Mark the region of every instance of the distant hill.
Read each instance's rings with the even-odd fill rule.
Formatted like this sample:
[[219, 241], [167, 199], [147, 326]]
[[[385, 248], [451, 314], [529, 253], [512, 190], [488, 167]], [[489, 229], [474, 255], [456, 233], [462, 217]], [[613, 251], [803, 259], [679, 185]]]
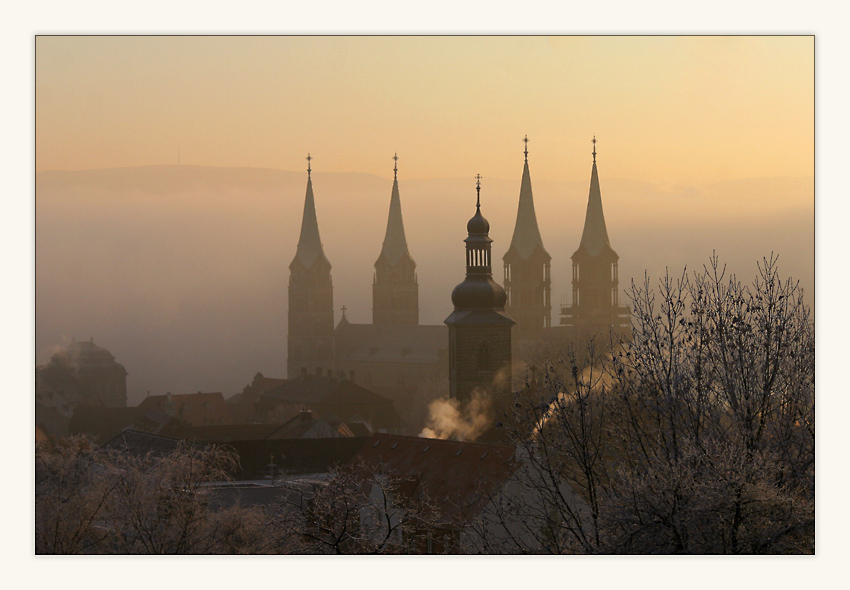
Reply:
[[[45, 363], [54, 347], [71, 339], [93, 337], [127, 368], [130, 403], [137, 403], [147, 392], [239, 391], [258, 370], [269, 376], [285, 375], [288, 270], [298, 239], [306, 178], [304, 173], [264, 169], [181, 166], [144, 167], [81, 171], [44, 171], [36, 174], [36, 361]], [[779, 253], [781, 273], [799, 278], [814, 304], [814, 203], [812, 179], [784, 178], [748, 179], [702, 186], [655, 185], [611, 178], [600, 164], [601, 189], [611, 244], [620, 255], [621, 287], [648, 270], [651, 275], [701, 266], [714, 249], [740, 277], [752, 277], [756, 261], [773, 251]], [[370, 322], [372, 270], [383, 240], [392, 180], [367, 174], [313, 172], [314, 187], [322, 241], [333, 270], [335, 307], [346, 305], [352, 322]], [[451, 312], [450, 291], [463, 278], [465, 223], [474, 212], [475, 192], [472, 178], [419, 180], [399, 179], [408, 243], [418, 267], [422, 323], [440, 323]], [[569, 184], [533, 180], [536, 209], [544, 242], [552, 257], [553, 303], [569, 291], [570, 257], [580, 239], [590, 177]], [[511, 179], [482, 179], [482, 210], [490, 222], [495, 261], [506, 252], [513, 230], [521, 173], [520, 167], [504, 174]], [[502, 268], [497, 262], [493, 274], [501, 282]]]

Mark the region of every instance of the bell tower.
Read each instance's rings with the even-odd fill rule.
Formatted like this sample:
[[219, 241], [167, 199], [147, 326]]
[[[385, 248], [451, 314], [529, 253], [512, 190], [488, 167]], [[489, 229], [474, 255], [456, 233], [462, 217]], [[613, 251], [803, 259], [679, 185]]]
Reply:
[[492, 279], [491, 252], [491, 240], [489, 236], [489, 224], [480, 211], [480, 174], [476, 185], [477, 196], [476, 213], [467, 223], [468, 236], [464, 241], [466, 245], [466, 278], [452, 291], [453, 312], [445, 321], [449, 329], [449, 362], [450, 396], [467, 403], [476, 391], [492, 399], [495, 410], [506, 408], [511, 400], [511, 329], [515, 322], [505, 313], [506, 291]]
[[550, 274], [551, 257], [543, 245], [536, 217], [528, 162], [527, 135], [523, 140], [526, 145], [524, 152], [525, 158], [515, 227], [510, 247], [503, 257], [504, 267], [504, 285], [507, 296], [506, 311], [517, 322], [514, 336], [516, 340], [530, 340], [536, 338], [544, 328], [549, 328], [551, 323]]
[[331, 265], [323, 251], [317, 220], [311, 175], [311, 157], [308, 153], [308, 177], [300, 236], [295, 256], [290, 265], [288, 324], [287, 371], [289, 379], [299, 375], [303, 367], [312, 373], [317, 369], [333, 369], [333, 343], [334, 323], [333, 290], [331, 275]]
[[584, 332], [604, 332], [611, 328], [617, 331], [628, 331], [631, 325], [628, 307], [619, 305], [618, 270], [619, 256], [610, 246], [602, 205], [596, 158], [595, 135], [593, 139], [593, 160], [590, 187], [584, 227], [579, 247], [572, 256], [572, 305], [562, 307], [560, 323]]
[[397, 165], [398, 155], [394, 154], [394, 177], [386, 232], [381, 252], [375, 264], [375, 272], [373, 282], [373, 324], [396, 324], [419, 325], [418, 293], [418, 283], [416, 273], [416, 264], [408, 250], [402, 216], [397, 175], [398, 170]]

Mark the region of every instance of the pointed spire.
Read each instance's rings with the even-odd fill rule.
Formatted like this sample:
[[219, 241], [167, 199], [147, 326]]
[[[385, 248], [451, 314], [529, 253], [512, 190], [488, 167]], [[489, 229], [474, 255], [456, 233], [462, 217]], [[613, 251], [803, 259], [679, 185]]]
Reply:
[[480, 209], [480, 181], [482, 177], [479, 173], [476, 177], [476, 181], [477, 200], [476, 207]]
[[397, 163], [398, 157], [396, 153], [393, 158], [395, 162], [394, 169], [394, 177], [387, 226], [384, 240], [380, 257], [384, 258], [390, 266], [394, 266], [405, 254], [410, 257], [407, 244], [402, 215], [397, 176]]
[[308, 153], [308, 177], [300, 236], [297, 248], [296, 257], [304, 267], [310, 267], [319, 256], [324, 257], [319, 231], [315, 206], [311, 176], [311, 169], [310, 162], [312, 158]]
[[534, 206], [532, 187], [528, 162], [527, 135], [523, 140], [526, 145], [524, 152], [525, 158], [515, 228], [509, 250], [514, 249], [520, 258], [525, 259], [530, 257], [538, 245], [548, 257], [549, 256], [544, 247], [539, 229]]
[[596, 140], [594, 135], [593, 142], [594, 146], [592, 171], [585, 223], [579, 249], [584, 248], [590, 256], [597, 256], [606, 247], [610, 248], [603, 210], [597, 168], [595, 144]]

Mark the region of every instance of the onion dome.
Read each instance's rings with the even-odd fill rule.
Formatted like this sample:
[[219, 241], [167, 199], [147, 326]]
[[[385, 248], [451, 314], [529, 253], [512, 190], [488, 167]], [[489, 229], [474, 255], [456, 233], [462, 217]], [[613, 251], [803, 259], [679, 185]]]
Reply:
[[505, 290], [492, 279], [491, 254], [491, 245], [492, 241], [489, 237], [489, 224], [480, 212], [480, 175], [477, 175], [477, 194], [476, 213], [467, 224], [468, 236], [465, 240], [467, 270], [465, 280], [454, 288], [452, 295], [452, 301], [456, 310], [491, 309], [502, 310], [507, 302], [507, 296]]

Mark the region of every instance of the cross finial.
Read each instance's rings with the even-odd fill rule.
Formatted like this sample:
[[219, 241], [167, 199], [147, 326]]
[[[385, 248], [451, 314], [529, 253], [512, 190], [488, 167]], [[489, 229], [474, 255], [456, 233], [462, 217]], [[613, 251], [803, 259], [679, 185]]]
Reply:
[[523, 140], [523, 141], [525, 144], [524, 155], [525, 153], [525, 162], [527, 162], [528, 151], [527, 146], [529, 140], [528, 139], [526, 134]]
[[480, 207], [480, 181], [482, 177], [479, 173], [476, 177], [476, 181], [477, 201], [476, 205], [479, 209]]
[[311, 162], [312, 158], [309, 152], [308, 155], [306, 159], [308, 162], [308, 178], [312, 177], [311, 176]]
[[343, 317], [344, 319], [346, 315], [346, 313], [347, 308], [344, 304], [341, 308], [342, 313]]
[[398, 157], [396, 152], [393, 158], [394, 162], [394, 179], [397, 179], [397, 163]]
[[592, 141], [593, 145], [593, 153], [592, 151], [593, 159], [594, 164], [596, 161], [596, 151], [595, 146], [597, 141], [594, 134]]

